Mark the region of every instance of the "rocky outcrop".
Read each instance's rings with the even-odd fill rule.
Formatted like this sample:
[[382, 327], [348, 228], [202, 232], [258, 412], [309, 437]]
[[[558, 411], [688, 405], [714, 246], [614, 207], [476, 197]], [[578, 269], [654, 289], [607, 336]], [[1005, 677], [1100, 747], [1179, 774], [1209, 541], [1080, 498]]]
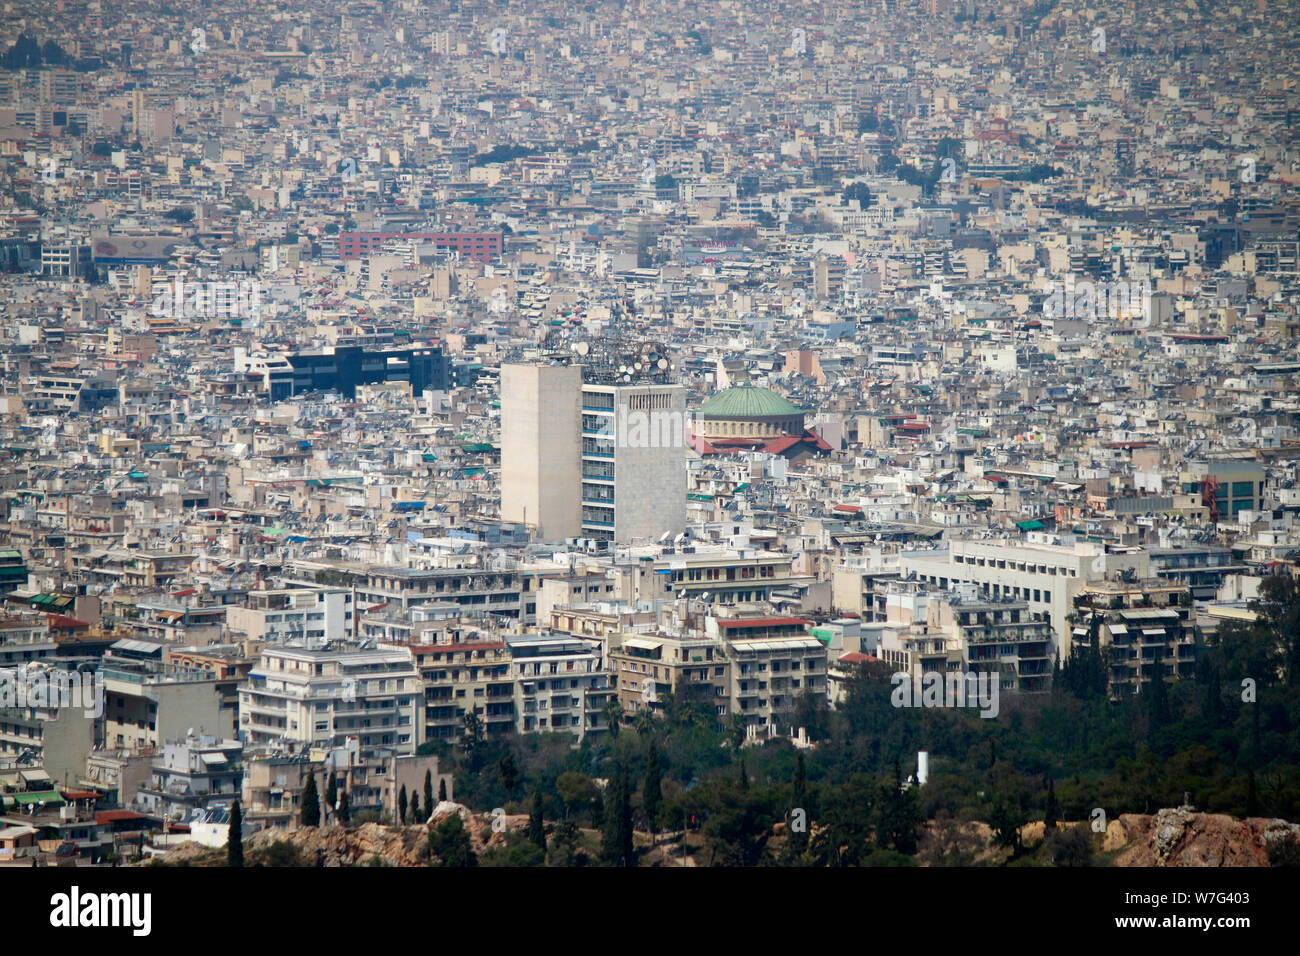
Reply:
[[[330, 867], [380, 865], [403, 867], [428, 866], [431, 861], [428, 836], [431, 829], [454, 813], [462, 818], [475, 854], [481, 854], [489, 848], [504, 845], [508, 832], [527, 832], [528, 815], [475, 814], [463, 805], [444, 801], [437, 805], [425, 824], [391, 826], [372, 823], [346, 827], [336, 825], [300, 828], [292, 831], [262, 831], [246, 836], [244, 842], [246, 864], [293, 865]], [[161, 862], [172, 865], [225, 865], [226, 850], [214, 851], [192, 843], [167, 853]], [[288, 844], [287, 849], [276, 844]]]
[[428, 832], [425, 826], [390, 827], [368, 822], [358, 827], [329, 826], [300, 828], [288, 833], [264, 831], [252, 835], [245, 840], [245, 858], [250, 863], [256, 862], [261, 851], [276, 843], [287, 842], [296, 850], [301, 865], [330, 867], [364, 865], [379, 861], [390, 866], [425, 866], [429, 863]]
[[1109, 825], [1102, 849], [1121, 851], [1115, 859], [1116, 866], [1195, 867], [1247, 867], [1297, 865], [1300, 861], [1300, 825], [1276, 819], [1251, 818], [1239, 820], [1227, 815], [1202, 813], [1184, 808], [1161, 809], [1155, 816], [1124, 814]]

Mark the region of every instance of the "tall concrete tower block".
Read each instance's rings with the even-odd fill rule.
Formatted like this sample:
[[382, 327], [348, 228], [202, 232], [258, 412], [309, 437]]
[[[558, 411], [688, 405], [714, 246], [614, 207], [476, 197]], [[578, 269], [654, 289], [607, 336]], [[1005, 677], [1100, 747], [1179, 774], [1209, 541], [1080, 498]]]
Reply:
[[581, 511], [580, 500], [582, 448], [580, 428], [581, 422], [582, 368], [576, 365], [502, 365], [500, 376], [502, 420], [501, 441], [502, 481], [502, 519], [533, 524], [538, 540], [557, 541], [581, 535]]

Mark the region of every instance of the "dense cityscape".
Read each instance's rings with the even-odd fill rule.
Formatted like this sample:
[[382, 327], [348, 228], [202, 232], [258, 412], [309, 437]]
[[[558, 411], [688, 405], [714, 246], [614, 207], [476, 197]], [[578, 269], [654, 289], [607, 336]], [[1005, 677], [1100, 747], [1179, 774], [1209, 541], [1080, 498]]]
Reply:
[[0, 868], [349, 867], [1268, 867], [1300, 864], [1300, 62], [1294, 3], [887, 0], [820, 6], [782, 0], [597, 4], [383, 0], [251, 5], [60, 0], [3, 5], [0, 33]]

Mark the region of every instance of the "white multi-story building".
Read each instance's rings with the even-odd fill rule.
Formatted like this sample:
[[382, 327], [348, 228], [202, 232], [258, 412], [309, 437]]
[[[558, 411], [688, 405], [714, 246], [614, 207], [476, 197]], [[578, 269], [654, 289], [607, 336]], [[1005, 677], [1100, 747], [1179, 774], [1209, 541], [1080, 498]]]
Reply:
[[534, 525], [539, 540], [554, 541], [578, 536], [623, 544], [680, 533], [686, 525], [686, 448], [690, 432], [683, 385], [583, 383], [581, 366], [504, 365], [501, 371], [502, 415], [502, 518]]
[[1031, 536], [1028, 540], [954, 540], [944, 549], [900, 553], [899, 572], [939, 586], [943, 590], [962, 582], [974, 583], [984, 596], [995, 600], [1011, 599], [1025, 602], [1030, 614], [1045, 613], [1052, 624], [1056, 657], [1063, 660], [1070, 652], [1068, 617], [1073, 613], [1072, 599], [1086, 583], [1104, 579], [1125, 570], [1134, 570], [1140, 578], [1150, 576], [1148, 555], [1144, 551], [1109, 552], [1103, 543]]
[[283, 646], [266, 648], [240, 691], [240, 731], [248, 746], [294, 749], [343, 746], [348, 737], [357, 737], [363, 758], [384, 751], [412, 754], [422, 741], [422, 683], [411, 652], [403, 648], [371, 649]]
[[507, 645], [511, 659], [509, 672], [515, 686], [516, 731], [520, 733], [557, 731], [574, 734], [580, 739], [590, 733], [604, 733], [607, 729], [602, 713], [609, 700], [614, 694], [602, 656], [600, 643], [573, 637], [507, 637]]
[[349, 636], [351, 625], [351, 592], [344, 589], [289, 588], [250, 592], [247, 607], [231, 606], [226, 609], [226, 621], [230, 629], [255, 640], [287, 640], [291, 639], [334, 640]]
[[654, 384], [612, 385], [589, 383], [582, 387], [582, 436], [581, 535], [623, 544], [656, 539], [667, 533], [678, 534], [685, 528], [687, 479], [685, 456], [689, 430], [683, 386]]

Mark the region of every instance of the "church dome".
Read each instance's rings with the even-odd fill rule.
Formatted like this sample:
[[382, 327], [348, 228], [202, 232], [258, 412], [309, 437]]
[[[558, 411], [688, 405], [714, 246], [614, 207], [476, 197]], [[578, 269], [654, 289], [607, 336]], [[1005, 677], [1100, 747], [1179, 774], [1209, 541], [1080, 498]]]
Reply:
[[795, 406], [779, 394], [767, 388], [746, 382], [713, 395], [702, 404], [696, 414], [697, 418], [740, 420], [803, 416], [805, 411]]

